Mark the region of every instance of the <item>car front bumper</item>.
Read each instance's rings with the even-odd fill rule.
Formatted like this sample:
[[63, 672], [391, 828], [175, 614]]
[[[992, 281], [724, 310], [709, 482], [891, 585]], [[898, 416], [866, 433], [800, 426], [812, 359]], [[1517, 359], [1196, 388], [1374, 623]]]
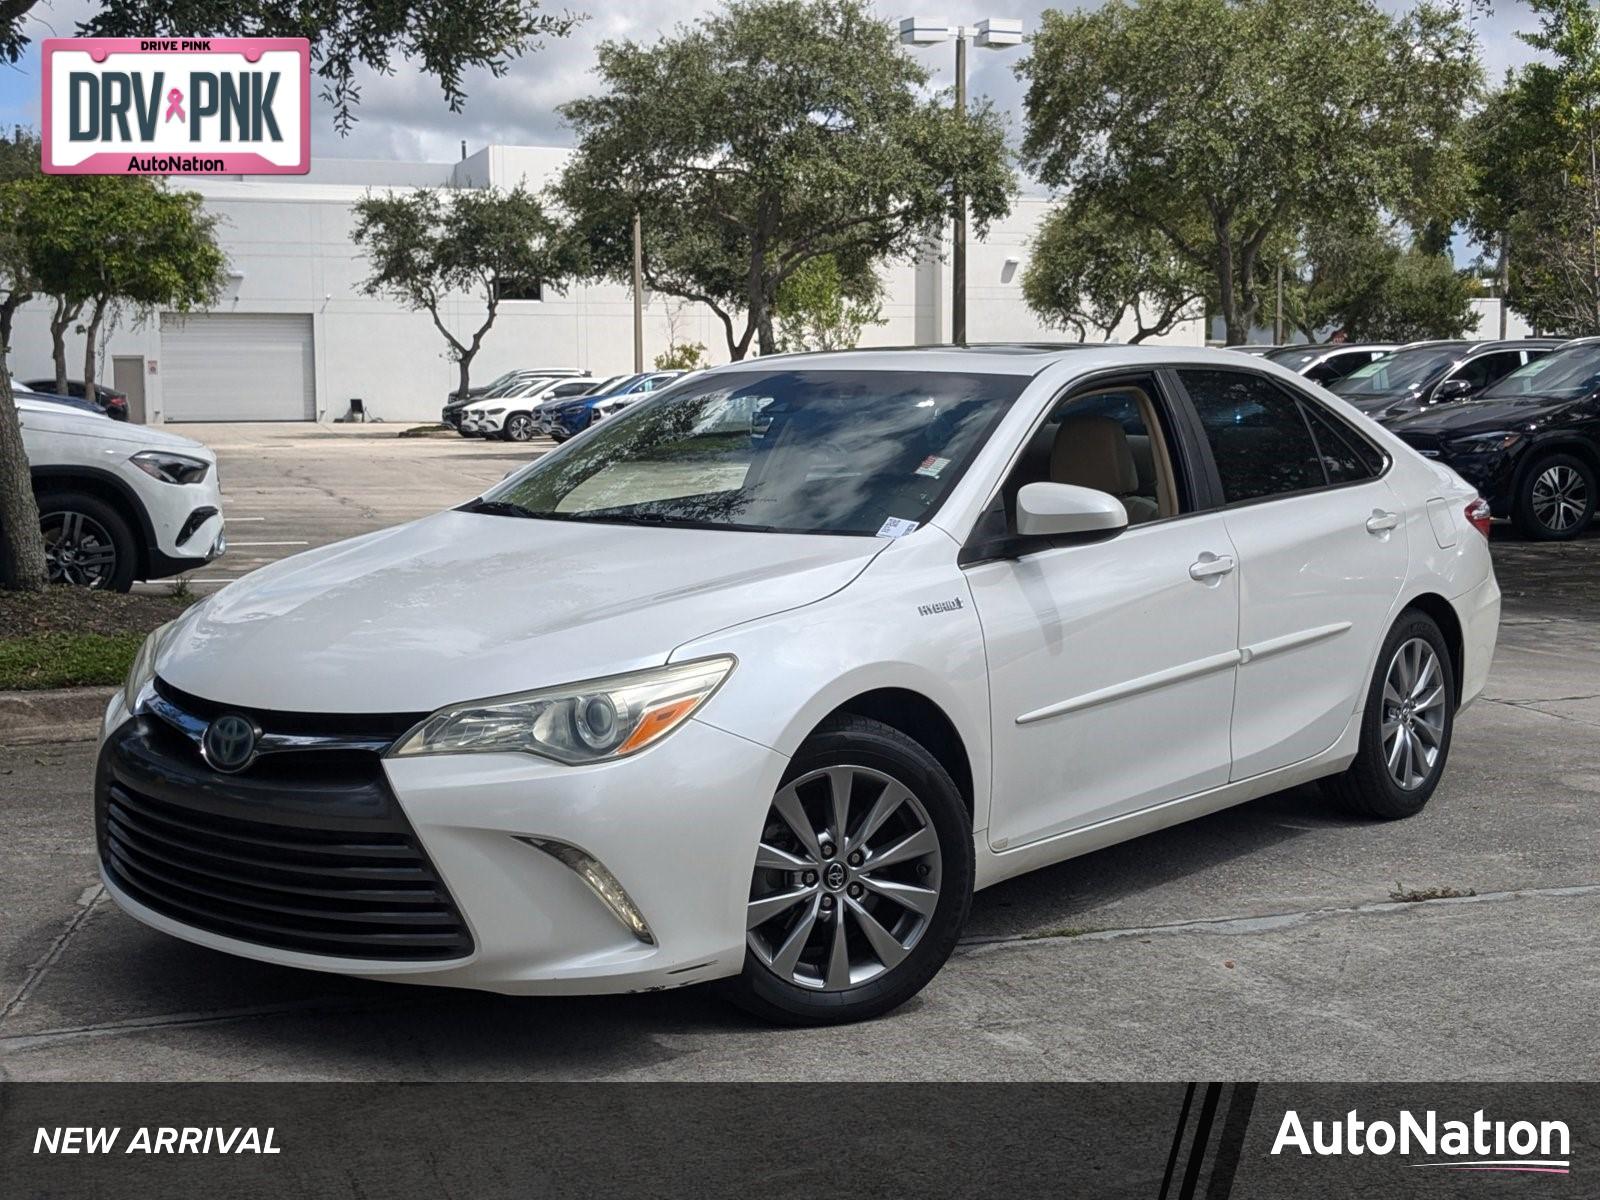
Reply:
[[[658, 746], [628, 759], [575, 769], [525, 755], [450, 755], [382, 760], [386, 784], [470, 932], [471, 952], [453, 959], [424, 962], [340, 957], [244, 941], [134, 895], [102, 857], [102, 877], [113, 899], [135, 919], [185, 940], [260, 961], [385, 980], [465, 987], [521, 994], [577, 994], [660, 990], [736, 974], [743, 967], [746, 911], [756, 843], [787, 759], [771, 750], [692, 719]], [[648, 924], [648, 939], [636, 934], [571, 866], [544, 847], [571, 847], [604, 866]], [[107, 709], [101, 771], [114, 774], [127, 716], [120, 694]], [[221, 780], [195, 757], [196, 788]]]

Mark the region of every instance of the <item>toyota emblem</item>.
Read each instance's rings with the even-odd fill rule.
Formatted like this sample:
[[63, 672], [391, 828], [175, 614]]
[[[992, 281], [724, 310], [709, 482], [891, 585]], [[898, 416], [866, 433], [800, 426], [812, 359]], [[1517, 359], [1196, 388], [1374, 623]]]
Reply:
[[201, 744], [202, 756], [209, 765], [219, 771], [230, 773], [242, 770], [254, 760], [259, 731], [251, 720], [236, 714], [225, 714], [210, 723], [206, 728]]

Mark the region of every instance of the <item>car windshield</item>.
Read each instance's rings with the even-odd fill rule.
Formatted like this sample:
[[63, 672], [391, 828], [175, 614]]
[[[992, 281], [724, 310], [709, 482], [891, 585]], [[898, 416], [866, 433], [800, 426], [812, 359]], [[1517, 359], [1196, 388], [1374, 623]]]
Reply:
[[1297, 347], [1271, 351], [1263, 356], [1292, 370], [1297, 370], [1326, 353], [1328, 348], [1323, 346]]
[[483, 511], [545, 519], [806, 533], [900, 536], [928, 520], [958, 480], [996, 423], [1028, 382], [1026, 376], [880, 371], [788, 371], [713, 373], [645, 398], [505, 481], [474, 503]]
[[1425, 386], [1450, 366], [1461, 353], [1460, 347], [1421, 347], [1397, 351], [1370, 363], [1331, 385], [1331, 390], [1341, 395], [1358, 397], [1401, 393]]
[[1501, 400], [1532, 395], [1557, 399], [1575, 399], [1600, 389], [1600, 344], [1590, 344], [1550, 353], [1517, 369], [1475, 397], [1474, 401]]

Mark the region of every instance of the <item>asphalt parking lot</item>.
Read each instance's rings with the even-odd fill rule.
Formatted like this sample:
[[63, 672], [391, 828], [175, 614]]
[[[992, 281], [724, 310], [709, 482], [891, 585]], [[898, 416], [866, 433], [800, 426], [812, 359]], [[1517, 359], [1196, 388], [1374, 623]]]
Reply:
[[[1461, 717], [1445, 782], [1422, 817], [1388, 826], [1345, 819], [1312, 788], [1297, 789], [1004, 884], [978, 895], [964, 943], [933, 985], [898, 1013], [871, 1024], [833, 1030], [775, 1031], [748, 1021], [703, 990], [599, 999], [524, 999], [349, 981], [236, 960], [151, 932], [118, 913], [97, 886], [89, 802], [93, 747], [71, 742], [0, 750], [0, 1078], [68, 1080], [779, 1079], [1588, 1079], [1600, 1057], [1600, 939], [1600, 535], [1562, 547], [1532, 546], [1497, 528], [1494, 548], [1507, 601], [1499, 651], [1486, 697]], [[194, 581], [210, 588], [266, 560], [463, 501], [539, 451], [540, 445], [393, 439], [394, 428], [342, 431], [256, 426], [185, 428], [219, 449], [233, 550]]]

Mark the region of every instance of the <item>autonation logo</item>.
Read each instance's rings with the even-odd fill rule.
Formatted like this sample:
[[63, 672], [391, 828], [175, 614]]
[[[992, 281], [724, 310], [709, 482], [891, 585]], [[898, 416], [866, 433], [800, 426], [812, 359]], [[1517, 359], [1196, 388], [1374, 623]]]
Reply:
[[1353, 1109], [1340, 1119], [1303, 1122], [1297, 1110], [1285, 1111], [1270, 1153], [1277, 1155], [1295, 1151], [1306, 1156], [1415, 1155], [1437, 1160], [1407, 1164], [1413, 1167], [1471, 1171], [1570, 1174], [1570, 1131], [1563, 1121], [1492, 1121], [1479, 1109], [1469, 1120], [1443, 1120], [1431, 1109], [1419, 1116], [1408, 1110], [1399, 1110], [1394, 1120], [1365, 1120]]

